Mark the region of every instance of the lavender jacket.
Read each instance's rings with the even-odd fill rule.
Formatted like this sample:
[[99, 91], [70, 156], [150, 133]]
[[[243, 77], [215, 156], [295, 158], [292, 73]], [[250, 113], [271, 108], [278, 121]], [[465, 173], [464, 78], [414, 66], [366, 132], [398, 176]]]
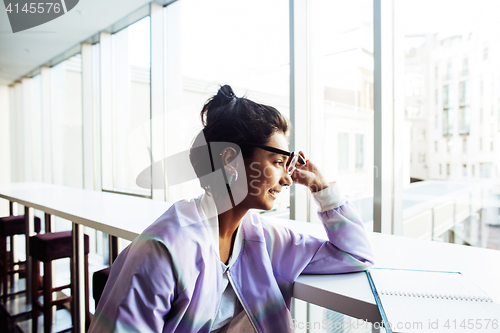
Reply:
[[[89, 331], [93, 333], [102, 332], [210, 332], [219, 304], [222, 291], [222, 270], [217, 248], [215, 250], [196, 203], [202, 197], [189, 201], [184, 200], [177, 202], [137, 238], [119, 255], [114, 264]], [[342, 206], [320, 207], [319, 217], [323, 221], [328, 239], [320, 239], [290, 229], [283, 225], [250, 212], [245, 215], [240, 225], [243, 238], [240, 254], [228, 272], [229, 279], [255, 331], [260, 332], [293, 332], [290, 323], [290, 308], [294, 282], [300, 274], [326, 274], [352, 272], [366, 269], [373, 264], [373, 255], [364, 227], [354, 207], [344, 199]]]

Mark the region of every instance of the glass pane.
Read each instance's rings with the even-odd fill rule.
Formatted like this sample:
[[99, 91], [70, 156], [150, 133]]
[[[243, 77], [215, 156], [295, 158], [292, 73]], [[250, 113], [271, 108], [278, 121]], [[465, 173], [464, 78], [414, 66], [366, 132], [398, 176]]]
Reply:
[[[112, 120], [109, 127], [102, 127], [102, 140], [112, 145], [112, 159], [103, 159], [103, 171], [111, 170], [103, 173], [102, 178], [103, 189], [107, 190], [145, 195], [151, 195], [151, 190], [142, 188], [136, 185], [136, 179], [140, 171], [136, 170], [135, 166], [146, 159], [146, 164], [149, 164], [150, 127], [143, 124], [149, 124], [151, 111], [150, 107], [150, 20], [149, 16], [112, 35], [111, 41], [112, 87]], [[141, 139], [149, 145], [144, 147], [141, 155], [136, 156], [134, 147], [135, 141], [132, 136], [140, 129]]]
[[30, 170], [27, 170], [29, 175], [26, 180], [39, 181], [43, 181], [43, 174], [42, 163], [39, 162], [43, 159], [42, 134], [42, 107], [41, 84], [41, 75], [36, 75], [28, 81], [28, 91], [24, 90], [27, 115], [25, 119], [26, 128], [25, 137], [25, 154], [30, 161], [25, 166]]
[[[373, 219], [373, 185], [374, 163], [373, 159], [374, 97], [373, 18], [373, 2], [368, 0], [345, 1], [335, 0], [317, 0], [308, 2], [307, 18], [310, 25], [308, 35], [308, 52], [309, 88], [312, 93], [308, 97], [311, 116], [309, 136], [311, 158], [319, 167], [329, 181], [337, 181], [342, 191], [355, 206], [370, 231]], [[306, 331], [311, 332], [371, 332], [371, 328], [361, 327], [353, 329], [350, 323], [356, 319], [310, 304], [307, 320], [313, 325]], [[310, 213], [310, 221], [320, 223], [316, 210], [316, 205], [311, 202]], [[300, 16], [305, 13], [295, 13]]]
[[52, 174], [54, 184], [76, 187], [81, 189], [83, 185], [82, 127], [82, 65], [81, 55], [78, 54], [55, 66], [50, 69], [51, 106], [52, 126]]
[[[396, 55], [405, 58], [404, 74], [399, 71], [395, 72], [406, 85], [410, 78], [419, 78], [422, 93], [417, 99], [405, 89], [405, 109], [421, 108], [422, 112], [417, 116], [412, 117], [406, 116], [409, 140], [401, 138], [409, 144], [402, 148], [411, 153], [410, 162], [404, 161], [409, 167], [409, 179], [405, 179], [403, 200], [404, 218], [402, 230], [404, 236], [426, 239], [436, 239], [444, 241], [486, 247], [499, 242], [498, 237], [493, 242], [489, 225], [500, 223], [498, 201], [500, 197], [499, 169], [500, 153], [497, 144], [499, 127], [500, 69], [493, 59], [498, 59], [500, 39], [493, 31], [498, 31], [499, 23], [495, 14], [498, 10], [498, 2], [488, 1], [471, 3], [465, 2], [455, 10], [452, 19], [448, 14], [452, 1], [435, 2], [403, 0], [398, 4], [396, 14], [401, 25], [397, 27], [396, 36], [404, 36], [405, 54]], [[422, 130], [426, 131], [425, 137], [418, 139], [418, 133]]]
[[[216, 93], [220, 85], [229, 84], [238, 96], [246, 96], [252, 100], [275, 107], [286, 116], [289, 117], [289, 49], [288, 0], [272, 1], [232, 1], [229, 6], [227, 1], [182, 0], [165, 7], [166, 28], [166, 92], [165, 142], [167, 157], [189, 149], [193, 140], [202, 128], [201, 124], [200, 113], [205, 101]], [[169, 187], [167, 191], [167, 201], [173, 201], [193, 197], [203, 193], [197, 179], [189, 182]], [[275, 208], [288, 216], [289, 197], [286, 191], [279, 196], [275, 203]]]
[[[373, 57], [373, 2], [368, 0], [346, 1], [323, 0], [311, 2], [309, 11], [311, 26], [308, 43], [310, 76], [309, 84], [313, 92], [310, 97], [311, 121], [310, 139], [311, 145], [311, 159], [317, 163], [328, 180], [338, 182], [343, 192], [356, 207], [365, 223], [373, 220], [373, 117], [374, 100], [373, 81], [374, 62]], [[315, 205], [311, 205], [311, 220], [318, 222]]]

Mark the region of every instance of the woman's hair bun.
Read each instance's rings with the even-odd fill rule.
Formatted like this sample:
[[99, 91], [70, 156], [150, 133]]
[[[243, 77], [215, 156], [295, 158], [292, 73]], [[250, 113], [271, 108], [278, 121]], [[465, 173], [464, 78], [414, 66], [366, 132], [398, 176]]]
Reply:
[[217, 94], [218, 97], [225, 98], [231, 100], [237, 98], [232, 89], [229, 85], [222, 85]]
[[217, 93], [213, 98], [214, 106], [224, 106], [228, 105], [232, 102], [237, 99], [237, 98], [232, 89], [229, 85], [225, 85], [221, 86]]
[[203, 108], [201, 115], [202, 123], [206, 126], [209, 118], [209, 114], [217, 113], [217, 111], [221, 111], [222, 109], [226, 109], [232, 105], [230, 104], [234, 102], [238, 99], [229, 85], [222, 85], [219, 89], [216, 95], [209, 99]]

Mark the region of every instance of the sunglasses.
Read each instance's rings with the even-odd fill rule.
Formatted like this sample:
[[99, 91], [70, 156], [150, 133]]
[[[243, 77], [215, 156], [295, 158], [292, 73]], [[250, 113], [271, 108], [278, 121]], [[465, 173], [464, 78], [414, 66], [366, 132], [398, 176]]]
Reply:
[[291, 176], [297, 167], [298, 164], [305, 165], [306, 163], [305, 159], [300, 155], [296, 152], [290, 152], [273, 147], [259, 144], [251, 143], [246, 143], [246, 142], [239, 145], [244, 145], [256, 147], [263, 149], [267, 151], [283, 155], [289, 156], [286, 166], [285, 171], [286, 169], [287, 174]]

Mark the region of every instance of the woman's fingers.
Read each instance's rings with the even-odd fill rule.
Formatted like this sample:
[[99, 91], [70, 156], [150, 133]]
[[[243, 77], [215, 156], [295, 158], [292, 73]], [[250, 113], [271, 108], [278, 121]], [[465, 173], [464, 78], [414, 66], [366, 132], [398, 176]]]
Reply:
[[299, 161], [295, 170], [292, 176], [292, 180], [296, 183], [304, 185], [310, 188], [312, 192], [315, 192], [329, 186], [328, 184], [323, 176], [317, 167], [310, 160], [306, 159], [305, 155], [301, 150], [298, 153], [304, 161]]
[[301, 155], [302, 159], [303, 160], [299, 159], [299, 162], [304, 162], [300, 164], [305, 164], [306, 160], [305, 153], [304, 155], [303, 151], [299, 151], [298, 153], [300, 157]]

